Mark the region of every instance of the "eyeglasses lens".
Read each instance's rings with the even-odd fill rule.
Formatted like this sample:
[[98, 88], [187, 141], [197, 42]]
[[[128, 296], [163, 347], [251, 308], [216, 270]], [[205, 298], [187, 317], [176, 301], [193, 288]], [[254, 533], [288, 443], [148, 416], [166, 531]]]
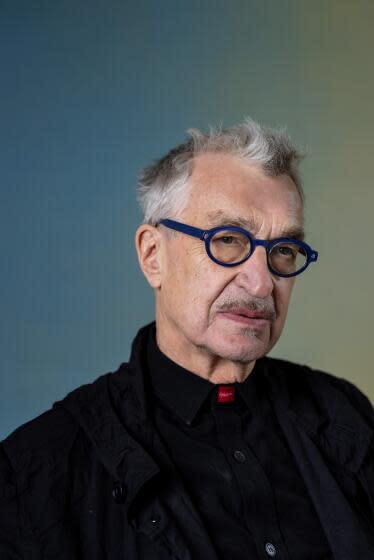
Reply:
[[[210, 241], [210, 251], [214, 258], [223, 263], [228, 264], [234, 264], [243, 261], [251, 252], [251, 240], [245, 235], [239, 232], [228, 230], [221, 230], [213, 235]], [[302, 269], [305, 265], [307, 261], [307, 255], [305, 250], [296, 243], [289, 242], [285, 243], [278, 243], [271, 248], [268, 255], [269, 264], [274, 271], [283, 274], [292, 274]]]
[[228, 230], [221, 230], [214, 235], [213, 235], [210, 241], [210, 250], [212, 255], [219, 261], [229, 264], [233, 264], [241, 261], [249, 255], [251, 251], [251, 243], [249, 237], [239, 232]]
[[273, 270], [282, 274], [291, 274], [297, 272], [303, 268], [307, 261], [307, 255], [305, 250], [295, 243], [278, 243], [270, 249], [268, 258], [270, 265], [273, 269]]

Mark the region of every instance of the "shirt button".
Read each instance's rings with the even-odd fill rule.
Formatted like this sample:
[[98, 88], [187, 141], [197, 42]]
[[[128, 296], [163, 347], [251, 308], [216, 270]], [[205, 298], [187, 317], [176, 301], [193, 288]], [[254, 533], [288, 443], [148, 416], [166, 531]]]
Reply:
[[276, 550], [275, 546], [271, 543], [266, 543], [265, 548], [266, 553], [271, 557], [275, 557], [276, 555]]
[[239, 450], [235, 450], [233, 454], [235, 460], [241, 463], [244, 463], [246, 460], [246, 456], [243, 452]]
[[112, 492], [112, 496], [114, 500], [116, 503], [123, 503], [126, 497], [126, 494], [124, 486], [119, 482], [115, 482], [113, 486]]

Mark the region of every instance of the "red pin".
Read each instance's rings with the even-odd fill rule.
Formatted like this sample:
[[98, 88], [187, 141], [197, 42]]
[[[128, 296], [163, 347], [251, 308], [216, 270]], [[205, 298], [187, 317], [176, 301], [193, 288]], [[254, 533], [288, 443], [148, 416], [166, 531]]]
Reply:
[[224, 403], [233, 402], [235, 398], [235, 386], [233, 385], [219, 385], [218, 387], [218, 391], [217, 402], [222, 403]]

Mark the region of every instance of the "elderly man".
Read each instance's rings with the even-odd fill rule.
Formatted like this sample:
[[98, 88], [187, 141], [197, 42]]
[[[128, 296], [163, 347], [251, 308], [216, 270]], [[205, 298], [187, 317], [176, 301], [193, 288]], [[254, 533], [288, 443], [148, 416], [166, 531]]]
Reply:
[[18, 430], [2, 443], [0, 470], [2, 482], [0, 549], [2, 559], [191, 559], [374, 560], [374, 412], [367, 398], [347, 381], [291, 363], [265, 357], [281, 335], [295, 278], [317, 259], [319, 253], [303, 241], [303, 195], [298, 172], [299, 155], [284, 132], [265, 129], [248, 119], [242, 125], [205, 134], [191, 130], [191, 138], [141, 173], [138, 194], [145, 217], [135, 236], [140, 266], [155, 295], [156, 321], [137, 333], [129, 363], [89, 385], [77, 389], [43, 415]]

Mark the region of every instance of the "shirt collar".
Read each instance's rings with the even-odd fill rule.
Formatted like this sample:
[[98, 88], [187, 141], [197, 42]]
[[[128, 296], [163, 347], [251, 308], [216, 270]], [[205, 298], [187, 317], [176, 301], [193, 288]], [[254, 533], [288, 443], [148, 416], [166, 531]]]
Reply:
[[[218, 386], [177, 364], [160, 351], [156, 341], [156, 332], [154, 328], [148, 340], [148, 359], [151, 383], [154, 392], [162, 402], [187, 424], [190, 425], [209, 396], [212, 403], [216, 406]], [[257, 382], [260, 368], [259, 359], [251, 373], [243, 383], [235, 383], [235, 398], [241, 397], [248, 408], [254, 413], [259, 410], [261, 393]], [[228, 406], [224, 404], [218, 406]]]
[[152, 335], [148, 340], [148, 357], [151, 382], [153, 390], [156, 394], [168, 408], [172, 409], [184, 422], [190, 425], [204, 402], [208, 396], [214, 389], [215, 385], [200, 376], [193, 373], [187, 370], [170, 359], [164, 354], [160, 350], [156, 342], [154, 329]]

